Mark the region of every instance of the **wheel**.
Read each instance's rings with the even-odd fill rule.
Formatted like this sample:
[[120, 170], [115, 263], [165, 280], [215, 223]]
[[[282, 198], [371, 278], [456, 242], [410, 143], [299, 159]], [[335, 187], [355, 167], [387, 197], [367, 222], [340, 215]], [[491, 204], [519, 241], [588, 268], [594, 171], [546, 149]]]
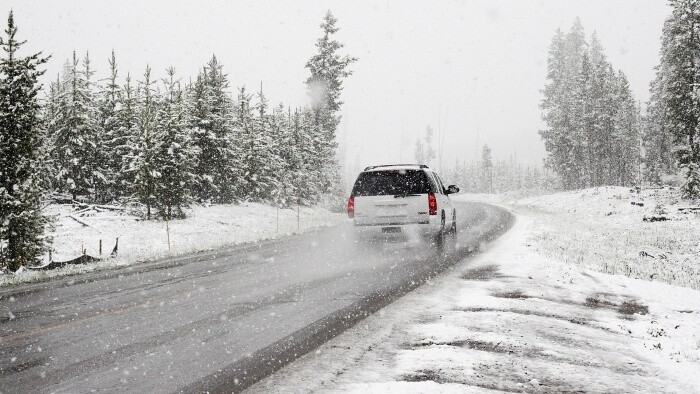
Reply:
[[457, 233], [458, 228], [457, 227], [456, 214], [456, 210], [454, 210], [453, 213], [453, 218], [452, 225], [450, 231], [454, 234], [456, 235]]
[[440, 258], [444, 258], [445, 256], [446, 230], [445, 232], [445, 214], [444, 209], [441, 213], [441, 224], [438, 233], [434, 236], [434, 240], [433, 242], [435, 250], [436, 255]]

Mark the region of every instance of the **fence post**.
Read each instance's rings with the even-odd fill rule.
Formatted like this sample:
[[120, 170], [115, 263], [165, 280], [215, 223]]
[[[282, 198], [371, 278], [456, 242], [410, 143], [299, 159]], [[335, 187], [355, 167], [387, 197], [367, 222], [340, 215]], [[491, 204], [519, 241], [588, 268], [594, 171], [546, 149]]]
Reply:
[[171, 252], [171, 247], [169, 231], [169, 222], [166, 218], [166, 231], [167, 235], [168, 251]]
[[99, 254], [101, 257], [102, 253], [102, 239], [100, 239], [99, 242]]

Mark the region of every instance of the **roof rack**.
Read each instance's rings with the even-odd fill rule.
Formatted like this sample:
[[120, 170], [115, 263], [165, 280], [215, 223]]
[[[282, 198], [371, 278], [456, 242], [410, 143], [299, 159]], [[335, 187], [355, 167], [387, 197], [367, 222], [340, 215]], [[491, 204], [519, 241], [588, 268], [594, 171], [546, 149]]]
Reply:
[[364, 169], [364, 171], [368, 171], [374, 169], [382, 167], [401, 167], [416, 166], [420, 168], [428, 168], [428, 166], [423, 164], [386, 164], [388, 165], [383, 165], [369, 166]]

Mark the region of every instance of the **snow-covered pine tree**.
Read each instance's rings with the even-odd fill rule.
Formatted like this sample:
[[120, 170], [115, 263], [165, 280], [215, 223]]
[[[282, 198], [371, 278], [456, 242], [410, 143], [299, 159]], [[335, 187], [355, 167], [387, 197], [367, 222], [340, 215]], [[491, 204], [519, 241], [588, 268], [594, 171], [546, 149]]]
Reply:
[[601, 88], [595, 71], [595, 67], [591, 62], [591, 56], [585, 52], [582, 57], [577, 84], [572, 92], [574, 98], [571, 123], [572, 149], [571, 153], [577, 180], [573, 181], [577, 188], [589, 187], [598, 184], [602, 179], [601, 157], [603, 153], [601, 137], [605, 136], [605, 131], [600, 129], [600, 102]]
[[613, 141], [611, 161], [613, 165], [611, 169], [611, 176], [610, 183], [615, 185], [630, 186], [636, 184], [638, 180], [638, 172], [640, 156], [639, 145], [640, 147], [640, 118], [639, 109], [632, 95], [627, 78], [623, 72], [619, 71], [617, 75], [616, 91], [617, 111], [613, 120]]
[[292, 149], [291, 154], [291, 160], [289, 164], [290, 182], [286, 186], [292, 189], [284, 193], [289, 205], [301, 204], [307, 205], [317, 201], [318, 196], [318, 192], [321, 188], [319, 179], [320, 171], [317, 165], [316, 158], [316, 154], [310, 130], [314, 127], [313, 115], [311, 111], [298, 109], [292, 114], [290, 128]]
[[121, 90], [120, 104], [115, 107], [117, 118], [117, 128], [110, 144], [112, 154], [118, 157], [120, 168], [119, 172], [115, 174], [114, 183], [114, 194], [117, 199], [125, 202], [131, 199], [132, 193], [132, 187], [135, 182], [135, 173], [131, 168], [131, 164], [138, 153], [139, 130], [137, 126], [138, 111], [138, 105], [140, 98], [140, 89], [132, 85], [131, 75], [127, 73], [124, 84]]
[[44, 231], [47, 220], [41, 210], [41, 199], [43, 191], [40, 187], [40, 180], [36, 170], [39, 158], [39, 148], [42, 144], [44, 135], [41, 131], [40, 126], [38, 94], [41, 88], [38, 79], [44, 72], [38, 68], [48, 60], [38, 53], [23, 57], [19, 56], [18, 51], [25, 42], [16, 39], [17, 27], [14, 22], [13, 12], [10, 11], [4, 37], [0, 37], [0, 46], [4, 52], [0, 62], [0, 265], [5, 266], [11, 271], [15, 271], [23, 265], [36, 262], [48, 246]]
[[[433, 134], [434, 132], [431, 126], [427, 125], [424, 138], [425, 144], [425, 164], [430, 166], [431, 161], [436, 157], [436, 153], [433, 147]], [[424, 163], [419, 163], [422, 164]]]
[[700, 175], [697, 170], [700, 165], [700, 88], [700, 34], [700, 3], [696, 0], [669, 0], [672, 12], [664, 25], [662, 38], [661, 61], [659, 72], [663, 72], [660, 99], [669, 130], [673, 136], [676, 161], [683, 174], [685, 180], [682, 189], [683, 195], [688, 198], [700, 197]]
[[42, 128], [45, 133], [44, 152], [44, 167], [42, 170], [42, 188], [50, 193], [56, 189], [57, 182], [54, 175], [59, 171], [53, 159], [54, 156], [53, 151], [55, 145], [53, 139], [56, 134], [57, 121], [59, 120], [60, 101], [62, 84], [58, 75], [57, 79], [49, 84], [49, 90], [41, 109], [42, 119]]
[[109, 75], [102, 87], [99, 94], [98, 103], [100, 115], [100, 126], [104, 136], [103, 151], [106, 182], [106, 192], [103, 198], [104, 201], [116, 200], [124, 195], [124, 189], [119, 185], [120, 173], [123, 167], [123, 159], [127, 154], [123, 147], [128, 143], [128, 135], [123, 134], [126, 129], [118, 112], [122, 109], [122, 89], [118, 82], [118, 72], [115, 54], [113, 50], [108, 60], [109, 66]]
[[74, 51], [72, 58], [64, 65], [63, 85], [59, 102], [58, 118], [56, 122], [53, 139], [55, 145], [53, 151], [55, 160], [58, 170], [57, 174], [59, 190], [70, 193], [75, 201], [79, 197], [86, 200], [94, 200], [96, 187], [100, 184], [102, 175], [100, 172], [98, 148], [101, 134], [92, 90], [93, 86], [90, 80], [93, 72], [90, 68], [88, 55], [86, 55], [83, 70], [79, 69], [79, 61]]
[[[590, 63], [586, 58], [588, 48], [583, 27], [579, 18], [577, 17], [572, 27], [565, 37], [564, 46], [565, 51], [564, 58], [565, 69], [564, 90], [561, 98], [565, 116], [564, 129], [569, 145], [565, 155], [567, 172], [569, 177], [568, 181], [574, 189], [584, 187], [587, 183], [586, 175], [587, 143], [586, 117], [583, 116], [587, 109], [586, 107], [589, 103], [587, 92], [591, 77]], [[585, 66], [590, 66], [587, 70]]]
[[238, 141], [241, 152], [242, 191], [241, 196], [247, 200], [260, 201], [271, 188], [269, 175], [266, 169], [269, 143], [267, 135], [269, 127], [267, 112], [267, 102], [263, 95], [258, 97], [258, 103], [251, 105], [252, 95], [245, 92], [245, 87], [239, 88], [238, 102], [236, 106], [236, 128], [239, 132]]
[[160, 175], [156, 180], [154, 190], [154, 202], [159, 211], [159, 216], [167, 220], [184, 217], [183, 207], [187, 206], [191, 200], [191, 191], [195, 178], [193, 171], [197, 152], [191, 142], [191, 133], [188, 116], [179, 81], [175, 79], [175, 70], [171, 66], [167, 71], [167, 78], [163, 80], [164, 88], [164, 93], [156, 119], [156, 134], [158, 138], [158, 152], [156, 158], [156, 166]]
[[484, 145], [482, 149], [481, 167], [480, 165], [481, 172], [480, 176], [481, 192], [494, 193], [493, 184], [493, 164], [491, 150], [488, 145]]
[[234, 143], [232, 109], [233, 105], [228, 92], [228, 77], [223, 72], [223, 66], [218, 62], [217, 57], [213, 57], [200, 73], [190, 92], [190, 104], [191, 120], [194, 132], [194, 137], [193, 141], [199, 152], [196, 171], [198, 179], [196, 187], [196, 193], [199, 201], [211, 201], [219, 203], [228, 203], [233, 202], [237, 194], [238, 182], [240, 175], [236, 170], [238, 157], [237, 147]]
[[666, 90], [664, 77], [667, 73], [661, 64], [657, 69], [655, 78], [650, 85], [650, 96], [642, 122], [643, 138], [643, 148], [644, 180], [654, 185], [661, 185], [663, 176], [675, 173], [676, 169], [673, 151], [673, 137], [669, 129], [669, 120], [667, 119], [663, 96]]
[[156, 119], [158, 110], [159, 98], [154, 88], [155, 81], [151, 78], [151, 68], [147, 66], [143, 76], [143, 80], [139, 82], [139, 96], [136, 107], [136, 118], [134, 128], [136, 132], [135, 149], [131, 155], [127, 157], [128, 163], [128, 171], [133, 174], [134, 181], [131, 187], [132, 197], [146, 207], [146, 218], [150, 220], [152, 216], [152, 209], [156, 203], [155, 198], [157, 184], [160, 180], [161, 174], [157, 161], [160, 148], [160, 136], [156, 127]]
[[312, 101], [312, 107], [316, 122], [329, 133], [331, 138], [335, 139], [335, 131], [340, 120], [337, 113], [343, 103], [340, 99], [343, 81], [347, 77], [352, 75], [352, 71], [347, 67], [358, 59], [357, 58], [338, 54], [339, 50], [343, 48], [343, 44], [334, 39], [334, 35], [340, 30], [336, 26], [337, 20], [329, 10], [325, 14], [323, 22], [320, 26], [323, 32], [322, 37], [318, 39], [316, 45], [317, 53], [309, 59], [306, 65], [311, 74], [306, 81], [308, 91]]
[[249, 176], [255, 178], [254, 187], [249, 190], [251, 200], [260, 201], [270, 201], [273, 191], [277, 189], [278, 185], [278, 180], [277, 176], [281, 167], [279, 152], [276, 145], [273, 141], [273, 121], [273, 117], [269, 110], [268, 101], [264, 94], [262, 84], [260, 90], [257, 94], [257, 101], [253, 110], [252, 136], [255, 140], [255, 144], [257, 147], [256, 160], [251, 162], [256, 164], [245, 169]]
[[269, 199], [278, 207], [285, 207], [289, 205], [289, 192], [293, 191], [293, 186], [291, 176], [291, 168], [295, 153], [295, 147], [293, 143], [291, 129], [291, 109], [286, 109], [281, 102], [273, 111], [271, 118], [271, 137], [272, 149], [276, 158], [272, 164], [275, 168], [272, 173], [275, 179], [276, 186]]
[[587, 106], [586, 110], [588, 119], [585, 126], [588, 130], [586, 180], [582, 187], [598, 186], [608, 184], [616, 184], [616, 178], [612, 171], [618, 163], [614, 153], [615, 142], [613, 122], [619, 107], [617, 96], [617, 83], [616, 76], [611, 64], [607, 60], [595, 33], [591, 36], [591, 42], [587, 56], [590, 66], [590, 85], [585, 93]]
[[425, 154], [425, 149], [422, 141], [421, 138], [417, 138], [416, 143], [414, 149], [414, 158], [417, 164], [424, 164], [426, 163]]
[[543, 90], [543, 99], [540, 105], [543, 119], [547, 127], [539, 132], [544, 141], [547, 154], [546, 165], [558, 174], [565, 189], [575, 188], [578, 181], [576, 167], [572, 165], [570, 156], [573, 149], [573, 138], [570, 132], [570, 105], [571, 83], [570, 79], [571, 72], [567, 66], [566, 37], [561, 30], [557, 29], [549, 49], [548, 60], [547, 83]]
[[[339, 168], [336, 158], [336, 130], [340, 120], [339, 110], [343, 103], [340, 98], [343, 87], [343, 80], [353, 74], [349, 67], [357, 58], [338, 53], [345, 46], [334, 38], [339, 29], [336, 25], [337, 19], [328, 10], [321, 25], [322, 35], [316, 42], [317, 53], [310, 58], [306, 65], [311, 75], [306, 80], [307, 90], [312, 102], [311, 108], [313, 113], [315, 126], [312, 130], [318, 154], [317, 162], [322, 171], [321, 175], [322, 185], [320, 192], [326, 193], [332, 190], [339, 190], [340, 176]], [[336, 196], [340, 198], [345, 196]]]
[[260, 149], [258, 142], [254, 136], [253, 115], [251, 105], [252, 95], [246, 92], [245, 86], [238, 89], [238, 95], [234, 112], [234, 118], [235, 142], [240, 151], [239, 161], [240, 165], [239, 169], [241, 174], [236, 191], [236, 198], [240, 200], [248, 199], [255, 189], [257, 161], [257, 154]]
[[85, 120], [89, 134], [86, 136], [89, 140], [89, 151], [90, 157], [85, 161], [88, 166], [88, 181], [90, 193], [89, 198], [91, 201], [104, 203], [108, 198], [108, 155], [105, 144], [106, 140], [100, 113], [98, 92], [100, 88], [92, 79], [95, 73], [91, 66], [91, 60], [87, 52], [83, 60], [83, 75], [85, 79], [85, 91], [86, 95]]

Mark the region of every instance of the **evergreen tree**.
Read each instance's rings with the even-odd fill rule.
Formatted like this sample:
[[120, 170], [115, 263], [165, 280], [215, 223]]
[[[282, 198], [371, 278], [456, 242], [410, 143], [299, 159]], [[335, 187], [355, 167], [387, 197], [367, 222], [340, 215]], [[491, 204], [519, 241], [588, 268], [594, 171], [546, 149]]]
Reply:
[[292, 131], [292, 118], [291, 109], [285, 109], [283, 104], [280, 103], [274, 110], [271, 118], [272, 134], [272, 146], [277, 158], [276, 169], [273, 174], [275, 178], [276, 186], [270, 197], [275, 206], [282, 207], [289, 206], [294, 187], [292, 177], [292, 173], [293, 163], [295, 159], [295, 149]]
[[629, 186], [635, 184], [638, 179], [638, 167], [641, 154], [639, 148], [641, 139], [640, 134], [640, 120], [639, 109], [636, 105], [626, 77], [620, 70], [617, 76], [616, 97], [618, 104], [617, 111], [613, 120], [613, 146], [611, 158], [614, 158], [614, 167], [610, 170], [614, 177], [611, 183], [620, 185]]
[[157, 186], [160, 180], [161, 170], [158, 166], [158, 157], [160, 146], [160, 138], [159, 131], [156, 127], [156, 120], [158, 108], [158, 98], [153, 86], [155, 82], [151, 76], [151, 68], [147, 66], [143, 76], [144, 80], [139, 82], [139, 88], [140, 92], [136, 109], [136, 118], [134, 127], [136, 139], [133, 153], [128, 158], [128, 171], [133, 174], [134, 182], [131, 186], [133, 199], [146, 206], [146, 218], [150, 220], [152, 216], [152, 209], [156, 202]]
[[103, 134], [103, 141], [104, 169], [106, 180], [106, 190], [103, 201], [114, 200], [124, 195], [124, 189], [119, 185], [120, 173], [123, 167], [123, 159], [127, 154], [124, 148], [128, 143], [128, 135], [124, 135], [125, 128], [119, 113], [123, 107], [122, 89], [117, 80], [118, 73], [115, 54], [113, 50], [108, 60], [110, 73], [99, 94], [100, 127]]
[[228, 91], [228, 77], [223, 72], [223, 67], [214, 56], [199, 74], [190, 94], [191, 106], [191, 119], [193, 130], [193, 141], [199, 152], [197, 163], [196, 172], [198, 179], [196, 188], [199, 201], [212, 201], [220, 203], [231, 203], [237, 195], [238, 181], [240, 175], [237, 171], [238, 150], [234, 143], [232, 111], [233, 106]]
[[431, 126], [427, 126], [424, 139], [425, 139], [425, 164], [429, 166], [431, 162], [436, 156], [435, 150], [433, 148], [432, 137], [433, 139], [433, 130]]
[[168, 77], [162, 81], [165, 86], [164, 95], [156, 121], [157, 148], [156, 165], [160, 176], [156, 178], [154, 190], [155, 205], [158, 207], [161, 217], [167, 220], [184, 216], [183, 208], [189, 204], [191, 197], [191, 191], [195, 178], [193, 171], [195, 158], [197, 153], [191, 143], [191, 132], [182, 91], [179, 82], [175, 80], [175, 71], [172, 67], [167, 70]]
[[570, 189], [576, 187], [578, 176], [575, 165], [570, 158], [573, 150], [573, 136], [569, 134], [571, 116], [570, 111], [570, 84], [569, 80], [571, 72], [567, 68], [567, 60], [565, 34], [558, 28], [549, 49], [547, 78], [548, 82], [543, 91], [544, 97], [540, 106], [543, 111], [543, 119], [547, 125], [546, 129], [539, 131], [548, 154], [546, 165], [558, 173], [565, 189]]
[[36, 262], [47, 248], [47, 240], [44, 235], [44, 227], [48, 223], [41, 210], [41, 198], [43, 192], [40, 187], [40, 177], [36, 170], [43, 137], [41, 126], [38, 94], [41, 88], [38, 79], [44, 72], [37, 69], [48, 60], [38, 53], [25, 57], [19, 57], [18, 50], [26, 42], [16, 40], [17, 29], [11, 10], [5, 31], [6, 37], [0, 38], [0, 47], [5, 51], [0, 61], [0, 262], [14, 272], [24, 264]]
[[317, 150], [317, 159], [318, 167], [322, 169], [321, 176], [322, 187], [321, 192], [326, 193], [333, 189], [337, 189], [340, 181], [338, 164], [335, 157], [337, 145], [336, 140], [336, 130], [340, 120], [339, 110], [343, 103], [340, 98], [343, 87], [343, 80], [352, 74], [348, 67], [358, 59], [338, 53], [345, 46], [334, 38], [339, 29], [336, 25], [337, 19], [328, 10], [320, 27], [323, 33], [316, 43], [317, 53], [310, 58], [306, 65], [311, 75], [306, 80], [308, 92], [312, 102], [314, 125], [312, 132], [314, 136], [314, 144]]
[[267, 115], [267, 102], [262, 94], [257, 105], [251, 106], [252, 95], [246, 93], [245, 87], [239, 89], [238, 102], [236, 108], [236, 128], [239, 132], [238, 142], [241, 150], [241, 164], [242, 180], [241, 196], [247, 200], [260, 201], [271, 188], [268, 171], [266, 170], [267, 150], [269, 143], [265, 134], [268, 128]]
[[490, 193], [494, 193], [493, 184], [493, 165], [491, 151], [490, 147], [488, 145], [484, 145], [482, 149], [481, 170], [481, 179], [482, 191]]
[[93, 85], [90, 79], [94, 73], [90, 66], [90, 61], [87, 54], [83, 63], [84, 69], [80, 71], [78, 59], [74, 51], [72, 59], [65, 64], [63, 82], [59, 102], [58, 116], [53, 138], [55, 145], [53, 150], [54, 158], [59, 171], [57, 175], [59, 189], [71, 194], [75, 201], [79, 196], [88, 200], [96, 200], [96, 194], [104, 181], [104, 174], [102, 174], [100, 151], [101, 147], [101, 135], [93, 92]]
[[314, 149], [313, 138], [311, 131], [314, 127], [314, 117], [312, 111], [297, 109], [292, 116], [290, 128], [291, 138], [293, 149], [291, 153], [292, 161], [290, 164], [290, 173], [292, 190], [291, 193], [287, 193], [289, 204], [301, 204], [306, 205], [311, 204], [317, 201], [322, 185], [320, 179], [320, 170], [317, 164], [317, 153]]
[[288, 206], [288, 201], [287, 194], [293, 187], [290, 177], [290, 166], [295, 154], [291, 131], [291, 113], [288, 109], [286, 112], [284, 106], [281, 102], [277, 107], [273, 109], [272, 116], [270, 117], [271, 135], [270, 139], [272, 156], [272, 160], [269, 164], [270, 168], [270, 173], [275, 183], [275, 187], [267, 199], [277, 206]]
[[108, 156], [105, 145], [106, 138], [101, 118], [100, 109], [98, 105], [98, 93], [99, 87], [92, 79], [95, 73], [91, 66], [91, 60], [87, 52], [83, 61], [83, 75], [85, 79], [85, 123], [87, 127], [88, 151], [89, 156], [85, 161], [87, 167], [87, 182], [91, 193], [90, 198], [93, 202], [105, 202], [108, 198], [107, 194], [108, 180], [107, 176], [108, 172]]
[[328, 10], [320, 27], [324, 34], [316, 42], [317, 53], [309, 59], [306, 65], [311, 74], [307, 79], [306, 83], [312, 102], [315, 120], [325, 130], [330, 134], [331, 140], [335, 138], [335, 132], [340, 119], [337, 113], [343, 103], [340, 98], [343, 80], [353, 74], [348, 68], [357, 58], [341, 55], [337, 52], [343, 48], [343, 44], [334, 39], [334, 35], [340, 30], [336, 27], [337, 19]]
[[279, 151], [273, 140], [278, 135], [274, 135], [275, 131], [274, 119], [268, 108], [268, 102], [263, 92], [262, 85], [257, 95], [257, 102], [254, 109], [255, 116], [253, 118], [253, 130], [252, 137], [257, 140], [256, 144], [259, 148], [257, 155], [257, 161], [258, 165], [254, 168], [250, 168], [249, 171], [256, 179], [256, 186], [249, 191], [252, 192], [251, 199], [259, 201], [270, 201], [274, 191], [279, 187], [279, 180], [277, 177], [281, 169]]
[[663, 99], [663, 95], [666, 89], [664, 77], [667, 73], [660, 68], [664, 65], [657, 67], [656, 77], [650, 85], [650, 97], [646, 107], [646, 113], [643, 119], [643, 148], [644, 180], [653, 184], [658, 185], [662, 185], [662, 176], [675, 173], [676, 169], [673, 153], [673, 137], [669, 130], [669, 121], [667, 118]]
[[131, 75], [127, 73], [118, 105], [116, 107], [117, 127], [114, 135], [110, 142], [110, 151], [112, 155], [117, 156], [115, 167], [119, 163], [120, 169], [114, 178], [114, 184], [115, 198], [123, 200], [129, 200], [132, 195], [132, 186], [135, 181], [135, 173], [131, 168], [132, 161], [138, 154], [137, 147], [137, 143], [139, 139], [139, 131], [136, 123], [138, 115], [137, 111], [140, 98], [140, 89], [136, 88], [132, 85]]
[[422, 140], [418, 138], [415, 145], [414, 152], [414, 157], [417, 164], [425, 164], [426, 162], [426, 158], [425, 149]]
[[58, 172], [58, 168], [54, 160], [54, 155], [53, 151], [55, 144], [54, 139], [59, 118], [61, 87], [62, 85], [60, 79], [57, 76], [57, 80], [49, 84], [49, 90], [42, 109], [42, 127], [45, 133], [45, 137], [43, 159], [44, 166], [41, 170], [42, 174], [42, 188], [48, 192], [54, 191], [58, 186], [54, 175]]

